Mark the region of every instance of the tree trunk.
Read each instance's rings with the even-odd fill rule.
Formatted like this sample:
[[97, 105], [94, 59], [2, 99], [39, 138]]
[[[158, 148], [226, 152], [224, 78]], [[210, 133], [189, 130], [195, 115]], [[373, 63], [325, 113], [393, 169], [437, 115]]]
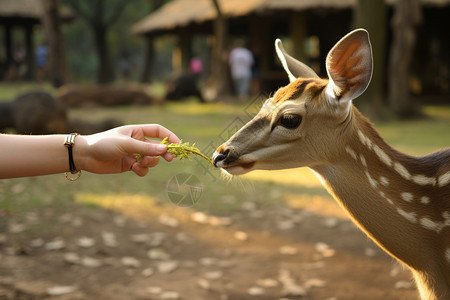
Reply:
[[94, 30], [95, 47], [97, 52], [98, 59], [99, 66], [98, 64], [97, 82], [100, 84], [111, 82], [112, 78], [110, 65], [109, 58], [109, 51], [108, 46], [106, 40], [106, 31], [102, 24], [97, 24]]
[[153, 61], [155, 53], [154, 48], [154, 44], [153, 37], [148, 36], [147, 38], [146, 36], [146, 46], [145, 59], [144, 68], [142, 72], [141, 82], [146, 83], [150, 83], [152, 80], [152, 73]]
[[9, 66], [12, 60], [13, 60], [13, 56], [12, 37], [12, 27], [10, 24], [6, 23], [4, 26], [4, 41], [3, 41], [5, 46], [6, 66]]
[[25, 63], [27, 67], [27, 71], [25, 75], [25, 79], [27, 80], [31, 80], [34, 76], [35, 72], [35, 51], [33, 41], [33, 28], [30, 24], [25, 26], [25, 42], [26, 56]]
[[130, 1], [125, 0], [119, 1], [114, 1], [115, 4], [108, 17], [107, 17], [104, 9], [105, 5], [111, 5], [109, 1], [103, 0], [86, 0], [82, 2], [89, 3], [88, 9], [81, 5], [81, 0], [65, 0], [65, 3], [69, 4], [71, 7], [79, 16], [87, 21], [93, 31], [95, 48], [98, 56], [98, 70], [97, 79], [98, 83], [105, 83], [109, 82], [113, 79], [112, 70], [110, 66], [110, 61], [109, 50], [107, 42], [107, 34], [112, 25], [115, 23], [122, 13], [126, 6]]
[[52, 83], [56, 88], [68, 82], [69, 78], [64, 41], [61, 32], [61, 23], [59, 15], [58, 2], [57, 0], [42, 0], [44, 11], [43, 21], [47, 39], [49, 44], [49, 72]]
[[409, 86], [408, 82], [409, 76], [409, 68], [413, 53], [416, 39], [416, 34], [415, 30], [417, 26], [421, 21], [421, 9], [418, 0], [397, 0], [394, 7], [394, 15], [392, 20], [393, 38], [393, 42], [390, 50], [389, 73], [389, 100], [390, 106], [397, 116], [401, 118], [410, 118], [420, 116], [420, 108], [418, 104], [414, 102], [409, 92]]
[[[149, 36], [146, 37], [147, 40], [145, 56], [144, 65], [142, 72], [141, 82], [146, 83], [150, 83], [152, 80], [152, 74], [153, 62], [155, 53], [154, 48], [154, 42], [153, 37]], [[164, 0], [150, 0], [150, 8], [151, 6], [150, 13], [151, 13], [162, 7], [164, 4]]]
[[354, 12], [354, 27], [358, 28], [361, 27], [366, 29], [369, 33], [372, 46], [374, 67], [371, 82], [368, 88], [360, 98], [355, 101], [355, 104], [365, 113], [374, 118], [384, 118], [387, 111], [387, 104], [385, 100], [385, 81], [386, 75], [385, 62], [386, 32], [386, 9], [385, 0], [358, 0]]
[[107, 31], [108, 31], [104, 15], [104, 0], [96, 0], [95, 2], [93, 14], [94, 19], [91, 19], [91, 23], [94, 32], [95, 46], [97, 52], [98, 60], [98, 64], [97, 82], [100, 84], [107, 83], [111, 81], [112, 77], [110, 73], [109, 60], [109, 53], [106, 39]]

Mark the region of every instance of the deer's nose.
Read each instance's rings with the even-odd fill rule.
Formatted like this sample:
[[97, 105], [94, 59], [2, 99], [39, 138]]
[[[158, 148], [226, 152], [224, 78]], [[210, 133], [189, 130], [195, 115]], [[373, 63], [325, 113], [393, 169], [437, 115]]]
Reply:
[[217, 164], [222, 161], [224, 161], [227, 157], [229, 153], [229, 149], [227, 149], [221, 148], [219, 151], [214, 153], [212, 158], [214, 166], [217, 167], [218, 167]]

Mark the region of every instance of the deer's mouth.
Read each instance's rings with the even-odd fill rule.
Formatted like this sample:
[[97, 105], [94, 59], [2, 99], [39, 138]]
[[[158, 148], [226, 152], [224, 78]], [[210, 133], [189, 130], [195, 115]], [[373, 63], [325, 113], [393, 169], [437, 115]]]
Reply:
[[227, 166], [221, 167], [221, 169], [225, 171], [231, 175], [242, 175], [247, 173], [251, 171], [253, 168], [255, 164], [255, 162], [250, 162], [248, 163], [244, 163]]
[[256, 162], [254, 161], [245, 161], [238, 158], [230, 154], [228, 150], [224, 152], [214, 152], [213, 158], [214, 166], [222, 169], [228, 173], [232, 175], [241, 175], [251, 171], [254, 167]]

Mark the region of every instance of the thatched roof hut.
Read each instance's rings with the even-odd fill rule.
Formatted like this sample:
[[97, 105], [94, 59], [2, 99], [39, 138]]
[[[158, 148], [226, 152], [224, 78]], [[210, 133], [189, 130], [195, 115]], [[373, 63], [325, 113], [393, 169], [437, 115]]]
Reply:
[[[165, 5], [160, 9], [149, 15], [137, 23], [132, 28], [132, 32], [136, 34], [156, 34], [170, 31], [177, 28], [181, 28], [189, 25], [198, 24], [213, 20], [216, 16], [216, 12], [211, 0], [173, 0]], [[262, 15], [279, 11], [301, 11], [315, 9], [350, 9], [355, 6], [356, 0], [244, 0], [219, 0], [222, 12], [227, 18], [236, 18], [250, 15], [251, 14]], [[450, 0], [419, 0], [423, 6], [429, 6], [442, 7], [450, 4]], [[385, 0], [388, 5], [392, 5], [396, 0]]]
[[[302, 57], [304, 49], [303, 44], [307, 27], [313, 29], [313, 35], [326, 36], [328, 41], [336, 41], [350, 25], [352, 8], [356, 0], [219, 0], [222, 13], [227, 20], [227, 33], [230, 38], [227, 44], [232, 45], [232, 38], [245, 37], [249, 47], [256, 51], [260, 68], [262, 75], [262, 79], [277, 85], [278, 80], [284, 77], [273, 52], [273, 41], [275, 37], [293, 37], [293, 43], [288, 46], [297, 57]], [[204, 35], [213, 37], [213, 22], [216, 18], [217, 13], [211, 0], [173, 0], [145, 18], [135, 24], [131, 30], [135, 34], [148, 36], [150, 46], [153, 40], [161, 35], [174, 34], [178, 37], [178, 50], [174, 51], [174, 57], [172, 61], [178, 63], [173, 66], [175, 70], [186, 70], [189, 60], [192, 55], [192, 37], [196, 35]], [[337, 25], [332, 28], [326, 28], [324, 21], [327, 17], [333, 19]], [[325, 42], [319, 46], [326, 48], [330, 46]]]
[[[213, 20], [216, 16], [216, 12], [211, 0], [175, 0], [168, 3], [133, 26], [132, 32], [136, 34], [154, 34], [166, 32], [174, 29], [194, 24], [199, 24]], [[351, 8], [354, 4], [355, 0], [305, 0], [301, 1], [295, 0], [220, 0], [222, 12], [227, 18], [234, 18], [246, 16], [253, 14], [263, 15], [265, 13], [284, 10], [296, 11], [300, 11], [308, 9], [327, 8], [334, 8], [338, 9]]]
[[[39, 20], [43, 14], [43, 9], [40, 1], [34, 0], [0, 0], [0, 19], [4, 20], [6, 18], [18, 18], [25, 19], [27, 18]], [[70, 10], [66, 8], [62, 8], [60, 13], [62, 18], [66, 19], [74, 17]]]
[[[41, 22], [44, 12], [41, 1], [35, 0], [0, 0], [0, 27], [3, 27], [4, 35], [3, 33], [2, 49], [5, 54], [5, 60], [0, 62], [0, 79], [2, 79], [9, 70], [11, 66], [11, 62], [13, 58], [14, 47], [18, 44], [22, 44], [25, 48], [26, 56], [27, 73], [26, 77], [30, 77], [34, 66], [33, 56], [34, 48], [32, 35], [33, 33], [33, 27]], [[73, 19], [73, 14], [68, 8], [60, 7], [60, 16], [63, 21], [68, 21]], [[19, 28], [24, 31], [24, 41], [15, 41], [13, 36], [12, 27]]]
[[[357, 0], [219, 0], [222, 13], [227, 20], [228, 34], [232, 37], [244, 37], [252, 49], [258, 51], [262, 80], [269, 82], [276, 82], [280, 76], [276, 74], [280, 70], [273, 51], [273, 40], [278, 37], [285, 38], [291, 54], [311, 64], [321, 65], [327, 52], [340, 37], [352, 27], [353, 11]], [[213, 30], [213, 22], [217, 15], [212, 0], [173, 0], [135, 24], [132, 28], [132, 32], [146, 37], [151, 45], [158, 36], [168, 34], [175, 35], [178, 39], [177, 49], [173, 51], [174, 70], [186, 69], [192, 53], [192, 39], [197, 35], [207, 36], [209, 42], [214, 41]], [[450, 0], [419, 0], [422, 7], [423, 21], [418, 31], [418, 40], [413, 68], [420, 70], [428, 69], [426, 77], [420, 72], [420, 77], [427, 78], [432, 90], [440, 89], [432, 82], [447, 81], [445, 73], [450, 67], [450, 59], [449, 55], [450, 43], [447, 30], [450, 26]], [[308, 54], [311, 37], [318, 38], [317, 51], [318, 55], [314, 59]], [[390, 20], [385, 20], [386, 44], [385, 48], [387, 53], [392, 37], [390, 30]], [[392, 6], [399, 0], [384, 0], [390, 9], [386, 17], [392, 17]], [[442, 63], [429, 64], [430, 57]], [[151, 58], [155, 51], [150, 49], [147, 56]]]
[[2, 19], [7, 18], [24, 18], [39, 19], [43, 13], [42, 8], [40, 1], [30, 0], [0, 0], [0, 16]]

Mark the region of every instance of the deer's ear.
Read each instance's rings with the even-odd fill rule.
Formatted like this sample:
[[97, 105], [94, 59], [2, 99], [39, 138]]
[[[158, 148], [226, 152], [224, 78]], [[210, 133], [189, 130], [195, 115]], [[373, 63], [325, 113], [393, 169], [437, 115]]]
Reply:
[[349, 101], [357, 97], [363, 93], [368, 86], [372, 75], [372, 51], [368, 33], [365, 29], [357, 29], [344, 36], [330, 51], [327, 56], [326, 63], [326, 68], [330, 81], [327, 88], [328, 94], [332, 99], [340, 103]]
[[279, 59], [280, 59], [281, 63], [289, 78], [290, 82], [294, 81], [298, 78], [319, 78], [319, 76], [309, 67], [303, 63], [290, 56], [285, 50], [280, 39], [276, 39], [275, 44], [276, 51]]

